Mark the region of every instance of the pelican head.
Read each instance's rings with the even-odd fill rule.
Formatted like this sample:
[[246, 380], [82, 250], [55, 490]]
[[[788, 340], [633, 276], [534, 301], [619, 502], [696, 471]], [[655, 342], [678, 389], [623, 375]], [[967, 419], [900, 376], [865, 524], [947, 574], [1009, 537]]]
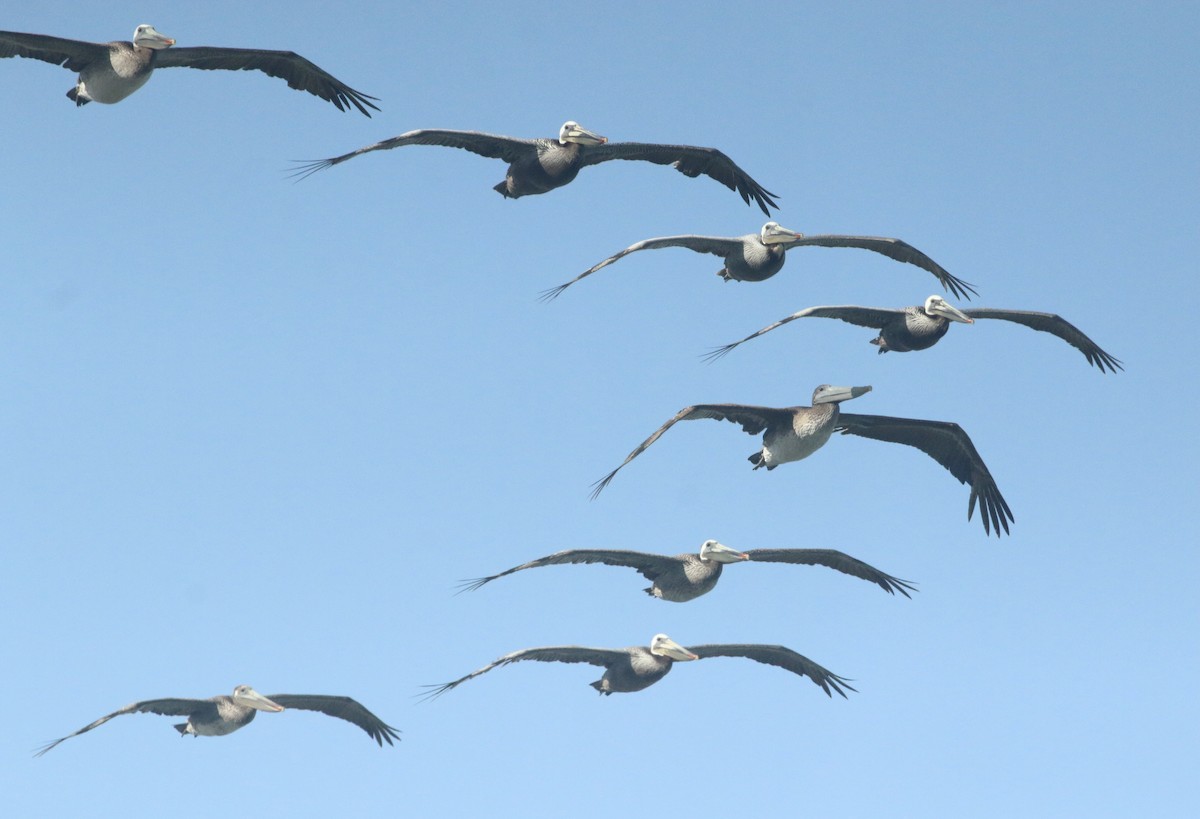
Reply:
[[760, 234], [760, 239], [764, 245], [789, 243], [803, 238], [804, 234], [787, 229], [773, 221], [769, 221], [763, 225]]
[[964, 323], [974, 323], [974, 320], [951, 305], [943, 297], [936, 295], [931, 295], [924, 301], [924, 312], [929, 316], [940, 316], [949, 320]]
[[275, 712], [284, 711], [284, 707], [274, 702], [260, 694], [248, 685], [239, 685], [234, 689], [233, 699], [236, 704], [262, 711]]
[[672, 640], [665, 634], [660, 633], [654, 636], [650, 645], [650, 653], [660, 656], [664, 656], [677, 661], [686, 661], [695, 660], [699, 657]]
[[607, 138], [599, 135], [584, 128], [574, 121], [566, 121], [560, 129], [559, 138], [560, 144], [566, 145], [570, 143], [575, 143], [583, 145], [599, 145], [608, 142]]
[[812, 399], [813, 406], [824, 403], [838, 403], [861, 396], [872, 390], [872, 386], [834, 386], [826, 384], [817, 387], [814, 391]]
[[711, 560], [720, 563], [733, 563], [748, 560], [750, 556], [745, 553], [735, 550], [715, 540], [709, 539], [702, 544], [699, 554], [701, 560]]
[[158, 32], [152, 25], [146, 24], [142, 24], [136, 27], [133, 37], [133, 44], [138, 47], [157, 49], [165, 49], [175, 44], [177, 40], [166, 37]]

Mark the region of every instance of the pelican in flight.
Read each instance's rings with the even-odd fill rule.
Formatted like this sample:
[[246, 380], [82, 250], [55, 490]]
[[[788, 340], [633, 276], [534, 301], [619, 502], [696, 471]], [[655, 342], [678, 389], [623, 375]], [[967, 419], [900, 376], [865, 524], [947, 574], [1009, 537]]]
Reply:
[[618, 471], [640, 454], [680, 420], [706, 419], [725, 420], [740, 424], [745, 432], [752, 435], [763, 433], [762, 449], [748, 457], [756, 469], [763, 467], [770, 470], [783, 463], [804, 459], [823, 446], [835, 431], [914, 447], [924, 452], [940, 464], [962, 483], [971, 486], [968, 514], [970, 520], [978, 501], [985, 532], [1006, 533], [1013, 516], [985, 464], [965, 431], [956, 423], [882, 416], [840, 413], [839, 403], [869, 393], [871, 386], [856, 387], [821, 385], [813, 393], [812, 406], [777, 408], [732, 404], [704, 404], [685, 407], [634, 449], [619, 466], [594, 484], [593, 499], [612, 481]]
[[872, 582], [890, 593], [899, 592], [908, 598], [915, 589], [911, 583], [894, 577], [842, 552], [829, 549], [760, 549], [741, 552], [710, 538], [703, 542], [698, 553], [687, 553], [674, 556], [651, 554], [636, 551], [585, 549], [566, 550], [519, 565], [494, 575], [465, 582], [463, 590], [477, 590], [487, 583], [518, 571], [545, 566], [571, 563], [582, 564], [600, 563], [633, 568], [653, 584], [644, 590], [650, 596], [673, 602], [690, 601], [712, 590], [721, 576], [723, 564], [750, 561], [826, 566], [848, 575]]
[[805, 657], [783, 646], [755, 644], [717, 644], [683, 647], [664, 634], [656, 634], [649, 647], [637, 646], [620, 649], [591, 648], [576, 646], [558, 646], [522, 649], [508, 654], [477, 670], [452, 682], [430, 687], [427, 697], [434, 698], [477, 676], [498, 667], [525, 660], [548, 662], [585, 663], [606, 668], [602, 678], [589, 684], [602, 695], [643, 690], [666, 676], [674, 663], [714, 657], [741, 657], [776, 666], [801, 676], [807, 676], [829, 696], [834, 692], [846, 697], [845, 690], [856, 691], [845, 678], [836, 675]]
[[109, 104], [121, 101], [142, 87], [156, 68], [185, 67], [201, 69], [256, 70], [287, 81], [290, 87], [307, 92], [332, 103], [340, 110], [349, 110], [350, 104], [369, 117], [367, 107], [379, 110], [371, 101], [376, 99], [352, 89], [319, 67], [294, 52], [251, 49], [208, 47], [172, 48], [176, 41], [159, 33], [152, 25], [143, 24], [136, 27], [132, 41], [95, 43], [27, 33], [0, 31], [0, 57], [27, 57], [59, 65], [78, 73], [78, 83], [66, 94], [78, 107], [92, 101]]
[[485, 157], [503, 160], [509, 164], [505, 180], [493, 188], [505, 197], [512, 198], [545, 193], [570, 183], [583, 167], [611, 160], [642, 160], [662, 165], [670, 165], [688, 177], [706, 175], [738, 193], [748, 205], [752, 200], [769, 216], [769, 208], [777, 208], [774, 197], [722, 152], [713, 148], [628, 142], [614, 143], [571, 120], [561, 126], [558, 139], [520, 139], [480, 132], [432, 129], [414, 130], [337, 157], [300, 164], [296, 172], [301, 178], [369, 152], [413, 145], [431, 145], [464, 149]]
[[900, 262], [914, 265], [933, 274], [942, 286], [959, 297], [970, 299], [969, 293], [977, 293], [972, 285], [952, 275], [928, 256], [902, 240], [882, 237], [843, 235], [807, 235], [784, 228], [774, 221], [768, 221], [759, 232], [737, 237], [717, 237], [693, 235], [682, 235], [647, 239], [636, 243], [602, 261], [565, 283], [541, 293], [542, 300], [553, 300], [571, 285], [634, 252], [672, 247], [683, 247], [699, 253], [708, 253], [724, 259], [724, 267], [716, 273], [725, 280], [756, 282], [770, 278], [782, 269], [789, 249], [803, 246], [848, 247], [873, 251]]
[[399, 738], [397, 730], [386, 724], [354, 699], [342, 696], [281, 694], [266, 697], [247, 685], [238, 685], [231, 696], [221, 695], [206, 699], [167, 698], [135, 702], [109, 714], [70, 734], [45, 745], [35, 755], [41, 756], [67, 739], [89, 731], [120, 715], [135, 713], [152, 713], [161, 715], [189, 717], [186, 722], [174, 726], [181, 736], [221, 736], [232, 733], [253, 721], [257, 711], [280, 712], [287, 708], [315, 711], [350, 722], [361, 728], [382, 747], [384, 740], [390, 745]]
[[715, 360], [727, 354], [741, 344], [797, 319], [811, 317], [839, 319], [846, 322], [879, 330], [879, 335], [870, 342], [877, 346], [880, 354], [890, 351], [901, 352], [929, 349], [947, 333], [951, 322], [971, 324], [977, 319], [1002, 319], [1055, 335], [1081, 351], [1088, 362], [1102, 372], [1123, 369], [1121, 362], [1100, 348], [1087, 336], [1060, 316], [1051, 313], [985, 308], [960, 310], [951, 305], [942, 296], [930, 295], [923, 305], [897, 309], [863, 307], [850, 305], [809, 307], [777, 321], [738, 341], [716, 348], [704, 357]]

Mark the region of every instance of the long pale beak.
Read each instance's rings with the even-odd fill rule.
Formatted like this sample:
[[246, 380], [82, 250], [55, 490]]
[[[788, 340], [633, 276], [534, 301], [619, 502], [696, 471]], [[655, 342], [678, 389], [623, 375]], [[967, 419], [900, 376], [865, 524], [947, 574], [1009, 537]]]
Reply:
[[569, 129], [565, 135], [565, 140], [585, 145], [599, 145], [608, 142], [607, 137], [602, 136], [586, 129], [577, 125], [573, 128]]
[[932, 306], [932, 311], [938, 315], [950, 320], [963, 323], [975, 323], [973, 319], [945, 301], [941, 301]]
[[158, 49], [166, 48], [172, 46], [176, 43], [175, 39], [166, 37], [152, 28], [150, 32], [142, 34], [138, 39], [136, 45], [143, 47]]
[[835, 403], [859, 397], [871, 391], [873, 387], [869, 386], [832, 386], [826, 389], [824, 393], [819, 397], [815, 403]]
[[797, 241], [803, 238], [804, 234], [799, 232], [793, 231], [778, 225], [776, 225], [765, 231], [762, 237], [764, 244], [774, 244], [787, 243]]
[[705, 548], [705, 557], [724, 563], [730, 563], [748, 560], [750, 559], [748, 554], [739, 551], [718, 542]]
[[672, 659], [678, 661], [687, 661], [699, 659], [698, 655], [692, 653], [685, 648], [674, 641], [669, 639], [659, 641], [657, 646], [659, 653]]
[[247, 694], [243, 694], [242, 698], [247, 705], [261, 711], [278, 712], [285, 710], [284, 707], [253, 690]]

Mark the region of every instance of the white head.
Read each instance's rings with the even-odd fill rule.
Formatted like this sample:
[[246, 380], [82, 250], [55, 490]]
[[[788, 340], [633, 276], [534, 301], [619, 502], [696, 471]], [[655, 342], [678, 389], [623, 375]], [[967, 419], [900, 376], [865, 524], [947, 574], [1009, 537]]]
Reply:
[[942, 297], [937, 295], [931, 295], [925, 300], [924, 307], [924, 311], [927, 315], [934, 316], [940, 316], [949, 320], [965, 323], [974, 323], [974, 320], [951, 305]]
[[156, 31], [152, 25], [146, 24], [140, 24], [135, 30], [132, 41], [135, 46], [154, 49], [163, 49], [174, 45], [176, 41], [172, 38], [168, 38]]
[[285, 708], [260, 694], [248, 685], [239, 685], [234, 689], [233, 698], [235, 704], [256, 709], [261, 711], [280, 712]]
[[702, 560], [711, 560], [720, 563], [732, 563], [744, 561], [749, 559], [749, 555], [733, 549], [713, 539], [708, 539], [701, 545], [699, 555]]
[[700, 658], [672, 640], [665, 634], [659, 633], [654, 636], [650, 645], [650, 653], [660, 656], [664, 656], [677, 661], [686, 661], [699, 659]]
[[566, 121], [560, 129], [559, 140], [560, 144], [576, 143], [583, 145], [599, 145], [608, 142], [606, 138], [584, 128], [574, 121]]
[[803, 238], [804, 234], [785, 228], [773, 221], [768, 221], [762, 228], [760, 232], [760, 238], [764, 245], [775, 244], [779, 244], [792, 242]]

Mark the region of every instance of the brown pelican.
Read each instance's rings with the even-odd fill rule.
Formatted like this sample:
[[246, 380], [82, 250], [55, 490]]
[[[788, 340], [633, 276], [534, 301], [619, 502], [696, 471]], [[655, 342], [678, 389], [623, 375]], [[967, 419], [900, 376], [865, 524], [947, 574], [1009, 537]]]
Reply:
[[70, 734], [47, 744], [35, 756], [41, 756], [65, 740], [91, 730], [118, 716], [131, 713], [150, 713], [173, 716], [188, 716], [187, 722], [175, 725], [181, 736], [222, 736], [233, 732], [250, 723], [258, 711], [279, 712], [288, 708], [315, 711], [350, 722], [361, 728], [382, 747], [384, 740], [390, 745], [399, 738], [397, 730], [387, 725], [354, 699], [340, 696], [283, 694], [266, 697], [246, 684], [235, 688], [232, 696], [221, 695], [207, 699], [191, 699], [169, 698], [135, 702], [109, 714]]
[[1092, 340], [1060, 316], [1051, 313], [983, 308], [959, 310], [937, 295], [930, 295], [923, 305], [897, 309], [875, 308], [848, 305], [809, 307], [773, 323], [739, 341], [716, 348], [705, 356], [711, 361], [720, 358], [741, 344], [797, 319], [809, 317], [835, 318], [857, 325], [878, 329], [880, 333], [871, 343], [878, 346], [881, 354], [889, 351], [902, 352], [927, 349], [937, 343], [947, 332], [952, 321], [970, 324], [976, 319], [1004, 319], [1055, 335], [1081, 351], [1089, 363], [1104, 372], [1106, 367], [1112, 372], [1123, 368], [1118, 360], [1098, 347]]
[[525, 563], [494, 575], [473, 580], [464, 584], [464, 590], [476, 590], [491, 581], [518, 571], [538, 567], [571, 563], [601, 563], [634, 568], [653, 584], [644, 591], [651, 596], [674, 602], [686, 602], [709, 592], [716, 586], [723, 569], [723, 564], [751, 561], [812, 565], [821, 565], [874, 583], [890, 593], [899, 592], [909, 598], [908, 590], [916, 590], [909, 582], [891, 576], [842, 552], [828, 549], [760, 549], [743, 553], [710, 538], [702, 544], [699, 553], [688, 553], [672, 556], [651, 554], [633, 551], [577, 549], [563, 551]]
[[49, 62], [79, 73], [78, 84], [66, 93], [79, 107], [91, 101], [111, 104], [123, 100], [144, 85], [155, 68], [184, 67], [202, 69], [257, 70], [287, 81], [290, 87], [308, 92], [332, 103], [341, 111], [352, 105], [369, 117], [366, 107], [379, 110], [370, 100], [377, 99], [354, 90], [303, 57], [290, 51], [207, 47], [170, 48], [176, 41], [161, 34], [150, 25], [142, 24], [135, 29], [132, 41], [95, 43], [27, 33], [0, 31], [0, 57], [27, 57]]
[[557, 139], [520, 139], [480, 132], [430, 129], [414, 130], [337, 157], [301, 164], [296, 171], [301, 178], [368, 152], [412, 145], [432, 145], [458, 148], [510, 163], [505, 180], [493, 188], [507, 198], [545, 193], [570, 183], [583, 167], [611, 160], [643, 160], [662, 165], [671, 165], [686, 176], [706, 175], [738, 193], [747, 205], [753, 199], [767, 215], [769, 207], [777, 208], [773, 194], [763, 188], [722, 152], [712, 148], [642, 143], [609, 143], [606, 138], [584, 128], [574, 121], [568, 121], [561, 128]]
[[742, 657], [782, 668], [802, 676], [807, 676], [829, 696], [835, 691], [845, 697], [845, 690], [856, 690], [844, 679], [790, 649], [776, 645], [748, 644], [713, 644], [684, 648], [664, 634], [656, 634], [649, 647], [637, 646], [621, 649], [592, 648], [576, 646], [557, 646], [524, 649], [512, 652], [461, 678], [441, 685], [431, 686], [427, 696], [434, 698], [494, 668], [523, 660], [592, 664], [606, 669], [601, 679], [590, 684], [602, 695], [643, 690], [666, 676], [674, 663], [721, 656]]
[[840, 413], [838, 403], [869, 393], [872, 387], [839, 387], [821, 384], [813, 393], [812, 406], [774, 408], [733, 404], [707, 404], [685, 407], [633, 450], [619, 466], [593, 485], [592, 499], [598, 496], [620, 469], [644, 451], [678, 421], [704, 419], [727, 420], [741, 425], [744, 432], [753, 435], [764, 433], [762, 449], [748, 457], [755, 469], [765, 467], [770, 470], [781, 464], [806, 458], [826, 443], [835, 431], [911, 446], [921, 450], [939, 463], [961, 482], [971, 485], [968, 514], [970, 520], [978, 500], [985, 533], [1008, 531], [1008, 522], [1014, 517], [968, 435], [956, 423], [882, 416]]
[[684, 235], [647, 239], [636, 243], [602, 261], [565, 283], [542, 293], [543, 301], [555, 298], [571, 285], [633, 252], [671, 247], [684, 247], [699, 253], [707, 253], [724, 258], [724, 267], [716, 273], [725, 280], [757, 282], [771, 277], [782, 269], [788, 250], [801, 246], [849, 247], [870, 250], [900, 262], [912, 264], [932, 273], [945, 288], [962, 298], [971, 298], [966, 294], [976, 292], [970, 284], [953, 276], [928, 256], [907, 243], [895, 238], [843, 235], [805, 235], [782, 227], [774, 221], [768, 221], [759, 232], [737, 237], [719, 237]]

